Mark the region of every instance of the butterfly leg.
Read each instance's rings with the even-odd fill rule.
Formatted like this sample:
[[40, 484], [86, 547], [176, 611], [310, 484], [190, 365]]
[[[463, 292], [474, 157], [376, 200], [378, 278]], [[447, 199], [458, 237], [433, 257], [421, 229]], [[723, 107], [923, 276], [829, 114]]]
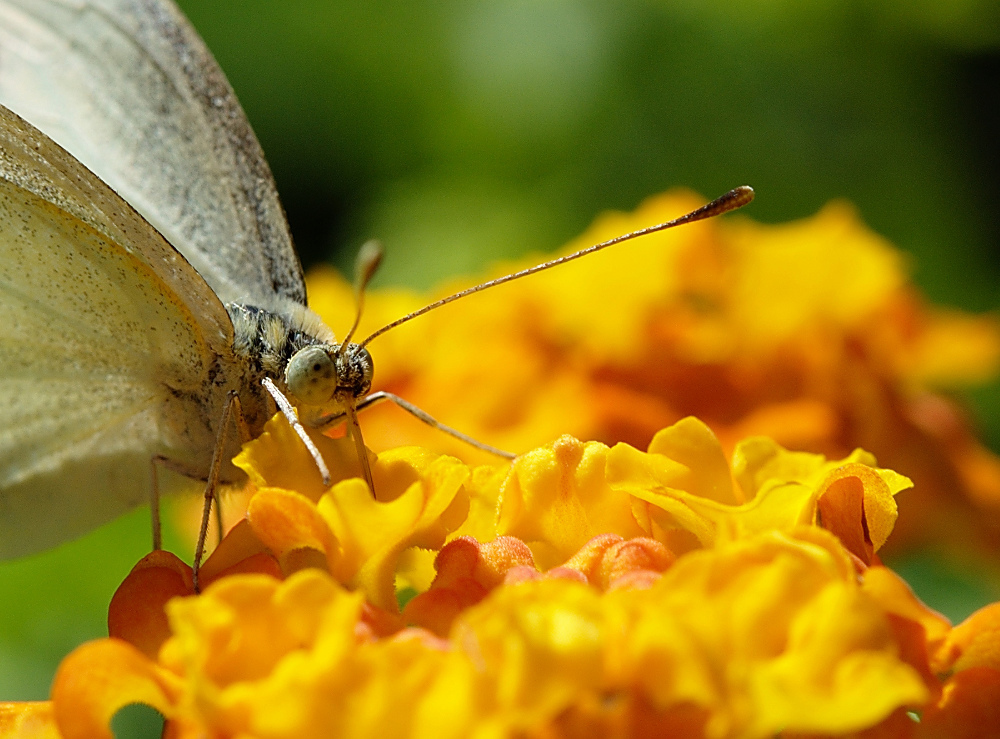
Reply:
[[[167, 458], [161, 455], [155, 455], [151, 460], [151, 479], [150, 504], [152, 539], [152, 550], [154, 551], [162, 549], [161, 498], [157, 470], [157, 464], [163, 464], [167, 462]], [[218, 544], [222, 541], [224, 530], [220, 496], [217, 489], [215, 495], [215, 513], [218, 532]]]
[[217, 528], [217, 538], [216, 545], [220, 545], [225, 533], [220, 493], [217, 486], [214, 495], [214, 508], [215, 520]]
[[166, 462], [166, 458], [160, 455], [156, 455], [151, 458], [151, 478], [150, 507], [152, 535], [152, 550], [154, 551], [162, 549], [162, 534], [160, 500], [160, 494], [157, 471], [157, 463], [162, 463]]
[[[474, 447], [505, 459], [514, 459], [517, 455], [492, 446], [478, 440], [440, 422], [415, 405], [392, 393], [384, 391], [379, 391], [369, 395], [357, 403], [356, 408], [359, 412], [367, 408], [385, 401], [390, 401], [428, 425], [454, 437]], [[333, 415], [318, 420], [317, 427], [330, 427], [346, 419], [347, 413]]]
[[270, 378], [265, 377], [261, 383], [272, 397], [276, 405], [308, 450], [321, 475], [324, 486], [329, 486], [331, 479], [329, 470], [318, 449], [306, 432], [299, 419], [295, 409], [284, 395]]
[[[203, 510], [193, 563], [193, 586], [196, 593], [200, 592], [199, 573], [205, 549], [213, 501], [216, 501], [218, 510], [218, 482], [230, 420], [234, 418], [243, 441], [249, 438], [249, 432], [244, 421], [238, 394], [230, 390], [218, 429], [216, 441], [205, 489]], [[219, 515], [220, 536], [222, 523]]]
[[375, 496], [375, 487], [371, 468], [368, 457], [368, 452], [364, 442], [357, 415], [357, 410], [352, 402], [346, 402], [346, 414], [348, 432], [355, 444], [358, 460], [361, 466], [364, 478], [374, 498]]

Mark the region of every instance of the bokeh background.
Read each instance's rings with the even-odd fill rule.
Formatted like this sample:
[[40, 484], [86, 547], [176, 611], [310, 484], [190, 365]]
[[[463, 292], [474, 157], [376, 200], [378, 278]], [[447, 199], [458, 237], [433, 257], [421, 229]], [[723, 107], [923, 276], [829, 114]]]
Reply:
[[[427, 287], [444, 276], [474, 271], [498, 259], [557, 248], [579, 232], [602, 210], [634, 208], [646, 196], [680, 185], [713, 197], [738, 184], [753, 184], [759, 196], [747, 215], [768, 223], [809, 216], [832, 198], [848, 198], [871, 227], [911, 254], [915, 280], [935, 302], [981, 312], [1000, 307], [1000, 3], [987, 0], [751, 0], [741, 3], [693, 0], [180, 0], [236, 89], [271, 163], [304, 262], [349, 266], [359, 243], [374, 236], [386, 243], [387, 257], [377, 283]], [[138, 511], [80, 541], [0, 568], [0, 700], [44, 698], [58, 660], [81, 641], [105, 635], [106, 601], [133, 564], [148, 550], [148, 511]], [[1000, 599], [996, 583], [935, 557], [917, 555], [896, 565], [929, 603], [958, 620], [989, 600]], [[990, 445], [1000, 449], [1000, 384], [973, 392], [968, 399]], [[176, 536], [172, 544], [187, 560], [191, 555]]]

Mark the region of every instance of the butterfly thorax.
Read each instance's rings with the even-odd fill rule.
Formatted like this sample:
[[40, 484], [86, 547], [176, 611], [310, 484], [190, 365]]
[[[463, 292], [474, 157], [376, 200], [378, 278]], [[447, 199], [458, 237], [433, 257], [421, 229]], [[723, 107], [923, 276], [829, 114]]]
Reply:
[[230, 303], [225, 306], [233, 324], [234, 334], [232, 349], [242, 376], [238, 378], [229, 378], [227, 383], [238, 388], [244, 416], [252, 436], [257, 436], [268, 418], [274, 413], [274, 407], [261, 383], [268, 376], [286, 394], [285, 371], [290, 359], [304, 347], [319, 346], [330, 343], [306, 328], [298, 317], [238, 303]]
[[329, 343], [310, 332], [292, 317], [257, 307], [230, 302], [225, 307], [232, 321], [234, 330], [233, 347], [234, 354], [243, 359], [247, 368], [261, 379], [267, 375], [277, 382], [283, 382], [284, 371], [291, 357], [304, 347]]

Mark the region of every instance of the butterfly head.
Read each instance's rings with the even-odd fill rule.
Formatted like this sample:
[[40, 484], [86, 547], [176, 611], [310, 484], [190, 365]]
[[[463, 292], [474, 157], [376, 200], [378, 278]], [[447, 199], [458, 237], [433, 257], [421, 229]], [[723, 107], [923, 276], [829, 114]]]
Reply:
[[370, 354], [364, 347], [351, 343], [345, 346], [330, 344], [316, 344], [305, 347], [292, 356], [285, 369], [285, 384], [291, 394], [303, 404], [314, 406], [325, 406], [338, 397], [362, 398], [370, 390], [373, 374], [373, 362]]

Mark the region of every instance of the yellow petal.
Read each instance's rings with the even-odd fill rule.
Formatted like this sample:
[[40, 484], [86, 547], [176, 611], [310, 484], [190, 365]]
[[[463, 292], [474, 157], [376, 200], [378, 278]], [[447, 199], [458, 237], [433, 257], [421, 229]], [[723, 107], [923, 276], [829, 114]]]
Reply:
[[716, 436], [705, 423], [694, 417], [688, 417], [658, 432], [649, 445], [648, 454], [662, 455], [684, 467], [677, 479], [666, 484], [670, 487], [682, 489], [695, 496], [733, 506], [744, 501], [734, 487], [728, 463]]
[[110, 721], [118, 710], [131, 703], [141, 703], [154, 707], [168, 718], [175, 714], [175, 700], [182, 686], [178, 677], [152, 661], [133, 646], [123, 641], [111, 638], [89, 642], [78, 648], [63, 660], [55, 676], [51, 693], [56, 721], [63, 739], [112, 739]]
[[629, 498], [611, 487], [606, 478], [607, 447], [596, 442], [584, 443], [565, 435], [553, 444], [530, 452], [515, 460], [501, 489], [497, 532], [503, 535], [515, 536], [531, 545], [538, 566], [543, 570], [563, 563], [591, 538], [602, 533], [615, 533], [628, 538], [644, 535], [633, 514]]
[[[302, 442], [282, 414], [278, 413], [269, 420], [260, 436], [244, 445], [240, 453], [233, 459], [233, 463], [247, 474], [252, 484], [258, 488], [273, 487], [296, 491], [316, 502], [326, 489], [317, 465]], [[361, 476], [361, 470], [354, 444], [349, 438], [332, 439], [310, 429], [306, 429], [330, 470], [333, 481]]]
[[[331, 571], [339, 581], [361, 589], [372, 603], [386, 610], [396, 610], [395, 573], [398, 560], [404, 550], [411, 546], [440, 548], [448, 533], [461, 522], [450, 517], [451, 508], [469, 476], [469, 469], [457, 460], [405, 448], [381, 454], [374, 472], [377, 489], [404, 490], [389, 501], [374, 500], [364, 482], [353, 478], [337, 484], [319, 501], [318, 509], [339, 543], [338, 561], [331, 563]], [[386, 482], [390, 477], [395, 481], [391, 485]]]
[[61, 739], [54, 718], [53, 704], [49, 701], [39, 701], [35, 702], [0, 702], [0, 739]]

